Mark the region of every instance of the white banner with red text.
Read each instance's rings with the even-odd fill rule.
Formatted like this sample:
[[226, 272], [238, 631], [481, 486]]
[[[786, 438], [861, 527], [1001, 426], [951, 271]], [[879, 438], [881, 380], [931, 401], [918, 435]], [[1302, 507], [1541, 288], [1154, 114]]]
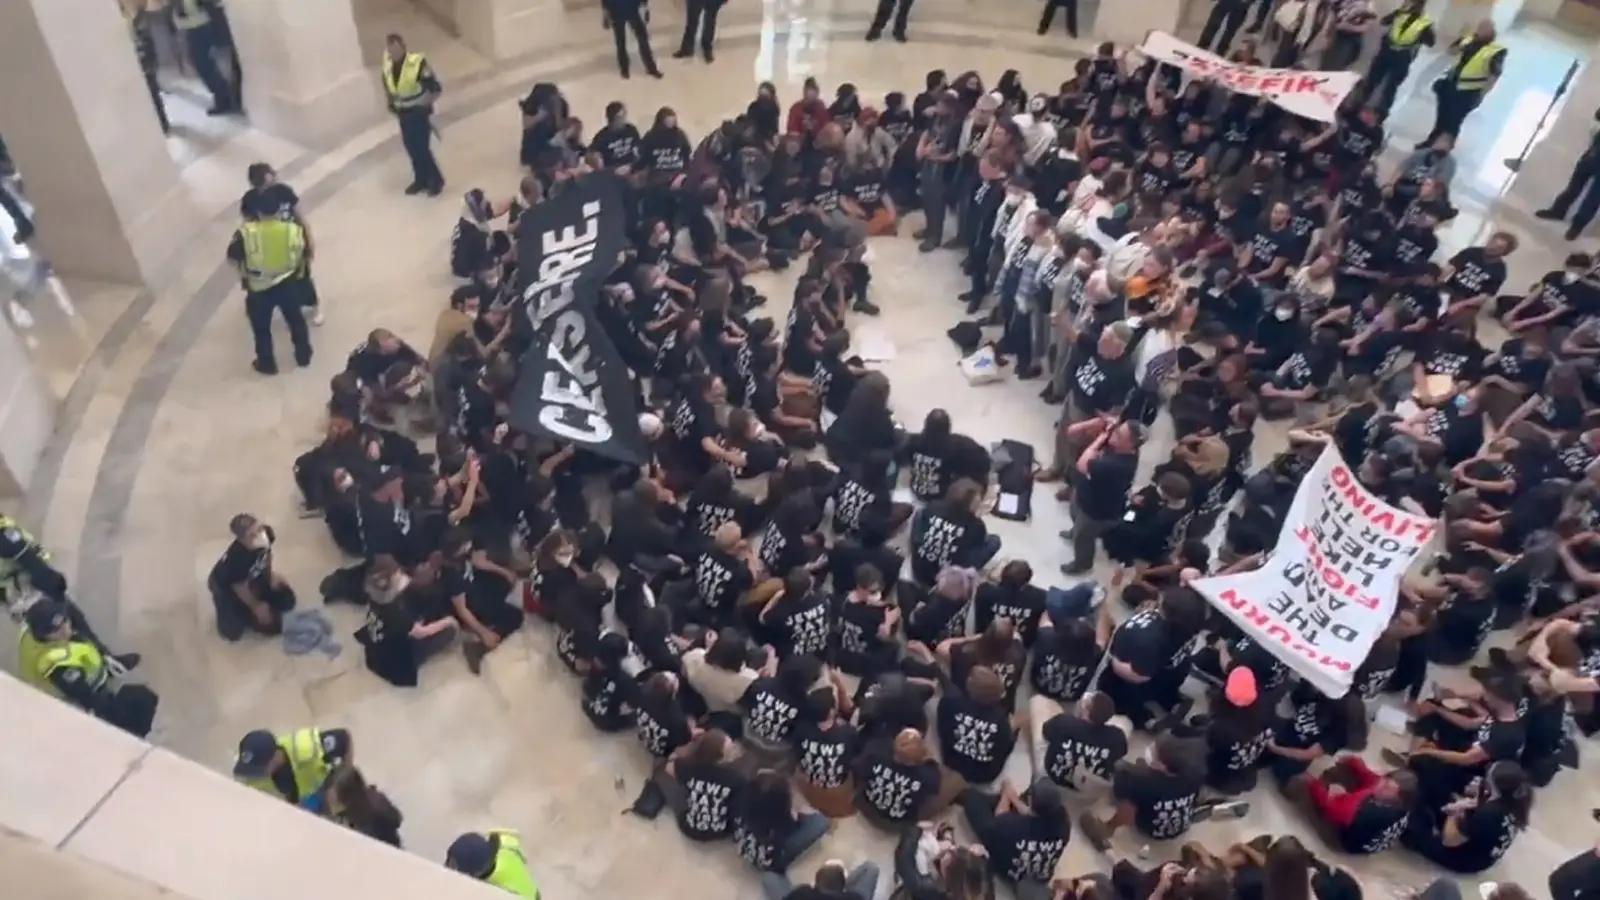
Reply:
[[1334, 445], [1330, 444], [1300, 484], [1276, 545], [1260, 568], [1247, 572], [1197, 579], [1190, 584], [1246, 633], [1324, 694], [1337, 699], [1350, 690], [1355, 674], [1394, 615], [1401, 579], [1435, 533], [1437, 522], [1385, 504], [1361, 485]]
[[1356, 73], [1345, 71], [1310, 71], [1238, 64], [1161, 31], [1151, 31], [1138, 51], [1162, 63], [1177, 67], [1191, 77], [1212, 82], [1239, 93], [1266, 98], [1291, 113], [1324, 122], [1334, 122], [1339, 106], [1360, 79]]

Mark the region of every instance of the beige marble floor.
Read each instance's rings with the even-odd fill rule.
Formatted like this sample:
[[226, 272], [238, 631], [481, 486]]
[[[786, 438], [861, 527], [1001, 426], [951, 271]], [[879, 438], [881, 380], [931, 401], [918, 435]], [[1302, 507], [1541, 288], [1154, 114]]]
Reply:
[[[224, 220], [196, 239], [194, 259], [179, 267], [83, 404], [42, 510], [48, 539], [91, 609], [126, 645], [146, 652], [145, 675], [166, 698], [156, 742], [209, 766], [223, 769], [242, 731], [316, 724], [354, 729], [363, 769], [405, 810], [408, 846], [431, 859], [461, 830], [492, 825], [521, 828], [548, 896], [617, 897], [661, 893], [720, 898], [757, 897], [754, 880], [728, 847], [697, 848], [680, 839], [670, 821], [645, 823], [621, 814], [648, 769], [631, 737], [600, 737], [579, 714], [572, 681], [553, 661], [549, 635], [537, 629], [508, 641], [475, 680], [455, 657], [430, 665], [418, 691], [398, 692], [366, 673], [350, 646], [338, 659], [290, 658], [266, 642], [223, 646], [212, 634], [202, 579], [227, 541], [226, 521], [235, 512], [255, 512], [278, 527], [280, 567], [311, 603], [320, 577], [341, 561], [318, 523], [296, 520], [288, 463], [317, 439], [327, 380], [369, 329], [382, 325], [424, 343], [451, 285], [445, 256], [459, 189], [509, 193], [517, 182], [515, 97], [542, 74], [557, 71], [576, 113], [595, 125], [605, 102], [621, 98], [641, 121], [662, 105], [672, 105], [693, 137], [742, 107], [760, 80], [774, 80], [787, 100], [810, 74], [828, 86], [847, 79], [873, 99], [890, 90], [915, 91], [928, 68], [978, 69], [990, 78], [1013, 67], [1035, 88], [1060, 82], [1076, 46], [1025, 31], [1032, 13], [1002, 4], [1011, 19], [980, 27], [981, 14], [918, 17], [912, 45], [861, 44], [862, 12], [830, 3], [774, 2], [730, 18], [716, 65], [667, 61], [667, 80], [619, 82], [611, 69], [609, 37], [585, 29], [568, 52], [476, 74], [443, 105], [438, 151], [452, 191], [438, 200], [403, 197], [406, 167], [386, 131], [367, 132], [326, 157], [308, 162], [296, 177], [319, 241], [318, 284], [329, 310], [312, 369], [261, 380], [246, 368], [249, 340], [236, 294], [213, 309], [195, 300], [214, 294]], [[961, 313], [954, 296], [962, 287], [954, 255], [919, 256], [907, 237], [873, 244], [882, 320], [858, 327], [890, 336], [900, 353], [890, 365], [896, 411], [907, 423], [942, 405], [978, 440], [1019, 439], [1047, 448], [1051, 413], [1024, 383], [967, 388], [943, 332]], [[1539, 798], [1533, 826], [1494, 873], [1543, 894], [1544, 872], [1593, 840], [1594, 774], [1564, 772]], [[1498, 200], [1505, 183], [1490, 180], [1458, 197], [1464, 212], [1445, 237], [1445, 254], [1501, 227], [1526, 238], [1512, 265], [1514, 283], [1531, 282], [1567, 252], [1557, 237], [1528, 217], [1529, 205]], [[1041, 491], [1032, 524], [995, 523], [1009, 557], [1027, 558], [1041, 573], [1053, 573], [1066, 554], [1057, 537], [1066, 514]], [[888, 862], [888, 841], [859, 822], [846, 822], [795, 870], [804, 876], [825, 857]], [[1262, 793], [1245, 821], [1198, 827], [1194, 836], [1217, 845], [1262, 831], [1303, 832], [1275, 799]], [[1356, 866], [1373, 887], [1421, 884], [1430, 874], [1414, 858], [1397, 853]], [[1494, 128], [1488, 107], [1476, 119], [1461, 156], [1482, 170], [1503, 151], [1471, 133]], [[764, 275], [758, 282], [781, 316], [793, 280]], [[1403, 128], [1426, 128], [1424, 90], [1403, 106]], [[1067, 852], [1080, 869], [1105, 868], [1107, 862], [1075, 840]], [[1164, 456], [1171, 434], [1159, 428], [1144, 454], [1147, 467]], [[346, 636], [357, 624], [349, 610], [329, 611]], [[1256, 449], [1259, 460], [1278, 448], [1270, 432]], [[483, 66], [463, 52], [461, 66]]]

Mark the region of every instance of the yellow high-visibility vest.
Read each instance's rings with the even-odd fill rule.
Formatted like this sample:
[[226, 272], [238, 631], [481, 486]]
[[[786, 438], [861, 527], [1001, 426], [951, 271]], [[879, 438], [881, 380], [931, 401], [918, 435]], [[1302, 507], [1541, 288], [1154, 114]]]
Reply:
[[[316, 728], [303, 728], [289, 735], [278, 737], [278, 744], [288, 761], [300, 802], [304, 801], [320, 789], [333, 767], [323, 751], [321, 731]], [[242, 784], [276, 796], [281, 796], [276, 784], [269, 777], [258, 779], [241, 779]]]
[[421, 81], [422, 70], [426, 64], [425, 56], [420, 53], [408, 53], [401, 63], [397, 77], [393, 58], [386, 53], [383, 60], [382, 69], [383, 82], [393, 105], [398, 108], [419, 105], [425, 94]]
[[1491, 41], [1478, 49], [1461, 65], [1454, 84], [1459, 90], [1473, 92], [1485, 90], [1494, 75], [1491, 64], [1494, 58], [1504, 50], [1503, 46], [1497, 42]]
[[498, 837], [499, 843], [493, 869], [485, 878], [487, 882], [502, 890], [527, 900], [537, 900], [539, 893], [536, 882], [529, 870], [519, 836], [516, 832], [505, 829], [493, 829], [488, 834]]
[[1427, 15], [1418, 13], [1408, 20], [1403, 21], [1401, 15], [1397, 14], [1387, 34], [1389, 46], [1398, 49], [1413, 49], [1423, 34], [1432, 24], [1431, 20]]
[[247, 222], [239, 228], [244, 250], [244, 263], [246, 287], [251, 292], [263, 291], [287, 280], [301, 271], [306, 246], [304, 229], [296, 222], [279, 219], [272, 219], [256, 222]]
[[25, 628], [19, 641], [19, 667], [24, 681], [58, 698], [59, 692], [51, 681], [52, 674], [63, 668], [75, 668], [81, 670], [90, 689], [97, 691], [105, 686], [110, 676], [103, 656], [93, 644], [77, 640], [46, 644], [38, 641]]

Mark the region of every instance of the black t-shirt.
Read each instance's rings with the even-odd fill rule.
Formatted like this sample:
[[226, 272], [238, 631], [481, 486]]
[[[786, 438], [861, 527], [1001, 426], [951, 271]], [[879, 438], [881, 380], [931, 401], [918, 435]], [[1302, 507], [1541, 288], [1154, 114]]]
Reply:
[[1463, 300], [1482, 295], [1494, 296], [1498, 294], [1507, 277], [1507, 268], [1503, 259], [1490, 259], [1482, 247], [1471, 247], [1457, 253], [1450, 261], [1451, 276], [1442, 287], [1455, 300]]
[[1453, 590], [1445, 604], [1439, 609], [1434, 626], [1429, 636], [1429, 659], [1444, 665], [1459, 665], [1471, 661], [1494, 626], [1496, 604], [1492, 595], [1476, 597], [1459, 590]]
[[1119, 518], [1126, 509], [1128, 492], [1132, 487], [1138, 464], [1137, 453], [1119, 453], [1107, 446], [1086, 466], [1086, 477], [1081, 480], [1078, 489], [1078, 503], [1086, 514], [1096, 520], [1110, 520]]
[[802, 774], [814, 785], [821, 788], [836, 788], [847, 782], [860, 742], [859, 733], [855, 726], [847, 723], [838, 723], [826, 728], [808, 719], [796, 725], [793, 733], [797, 771]]
[[975, 606], [974, 632], [985, 631], [995, 618], [1009, 618], [1015, 625], [1017, 633], [1025, 645], [1032, 646], [1040, 619], [1044, 611], [1046, 594], [1043, 589], [1031, 584], [1026, 584], [1014, 587], [999, 583], [985, 582], [978, 587], [974, 598]]
[[1481, 747], [1487, 755], [1489, 763], [1504, 761], [1514, 761], [1518, 759], [1524, 744], [1525, 732], [1520, 720], [1499, 720], [1491, 717], [1481, 725], [1476, 736], [1475, 745]]
[[677, 779], [687, 798], [678, 820], [680, 831], [691, 840], [708, 841], [729, 837], [734, 829], [735, 811], [745, 784], [745, 778], [730, 767], [719, 765], [702, 766], [686, 761], [681, 761], [675, 765]]
[[1135, 613], [1118, 625], [1112, 636], [1108, 650], [1113, 658], [1126, 663], [1140, 676], [1153, 677], [1160, 673], [1169, 661], [1169, 646], [1172, 628], [1153, 610], [1145, 609]]
[[1511, 846], [1519, 829], [1508, 807], [1501, 800], [1483, 800], [1478, 806], [1464, 814], [1458, 822], [1458, 830], [1466, 840], [1456, 847], [1445, 847], [1441, 842], [1428, 854], [1432, 860], [1452, 871], [1460, 873], [1474, 873], [1482, 871], [1500, 860]]
[[751, 683], [740, 700], [740, 705], [746, 716], [746, 734], [770, 745], [786, 744], [800, 717], [800, 706], [787, 695], [775, 678], [763, 676]]
[[1475, 381], [1480, 377], [1486, 352], [1478, 342], [1467, 336], [1441, 333], [1423, 349], [1419, 359], [1427, 375], [1447, 376], [1458, 381]]
[[1133, 803], [1135, 825], [1143, 833], [1152, 839], [1165, 840], [1178, 838], [1188, 829], [1203, 780], [1198, 773], [1184, 774], [1162, 771], [1146, 766], [1137, 766], [1120, 770], [1114, 776], [1113, 789], [1115, 797]]
[[1081, 698], [1103, 654], [1097, 649], [1087, 656], [1070, 656], [1062, 652], [1048, 629], [1044, 629], [1033, 647], [1031, 674], [1031, 682], [1036, 692], [1060, 701], [1075, 702]]
[[1053, 829], [1036, 817], [1012, 811], [998, 815], [982, 837], [992, 870], [1013, 883], [1027, 881], [1049, 884], [1058, 861], [1066, 846], [1068, 825], [1064, 823]]
[[1218, 722], [1206, 731], [1209, 779], [1212, 785], [1228, 793], [1238, 793], [1251, 789], [1256, 779], [1256, 767], [1273, 732], [1270, 724], [1253, 733], [1243, 733], [1237, 728], [1224, 727]]
[[924, 521], [924, 529], [919, 540], [913, 540], [912, 570], [919, 581], [931, 584], [938, 573], [968, 551], [982, 544], [987, 536], [987, 528], [981, 519], [969, 510], [952, 508], [948, 505], [928, 508]]
[[1546, 353], [1529, 354], [1524, 338], [1511, 338], [1501, 344], [1492, 363], [1486, 361], [1482, 371], [1484, 375], [1497, 375], [1532, 392], [1542, 386], [1552, 365], [1551, 357]]
[[[1253, 275], [1260, 274], [1270, 267], [1278, 257], [1294, 262], [1299, 241], [1286, 223], [1283, 229], [1272, 230], [1270, 225], [1258, 231], [1250, 238], [1251, 260], [1247, 271]], [[1275, 284], [1286, 281], [1287, 265], [1278, 275]]]
[[251, 188], [242, 195], [240, 201], [240, 217], [248, 217], [249, 208], [253, 202], [265, 218], [278, 218], [286, 220], [295, 220], [300, 199], [292, 187], [283, 183], [275, 183], [262, 188]]
[[873, 214], [883, 205], [884, 187], [882, 178], [859, 175], [850, 179], [846, 184], [846, 189], [850, 198], [868, 214]]
[[275, 541], [275, 533], [269, 525], [263, 529], [269, 540], [268, 546], [264, 548], [247, 547], [234, 540], [228, 546], [213, 568], [212, 579], [216, 585], [232, 594], [232, 588], [242, 583], [248, 583], [254, 591], [264, 588], [271, 571], [271, 561], [272, 557], [271, 542]]
[[1060, 714], [1046, 721], [1042, 727], [1042, 735], [1046, 744], [1044, 756], [1045, 772], [1056, 784], [1075, 788], [1080, 786], [1084, 778], [1092, 777], [1107, 780], [1111, 778], [1114, 765], [1126, 756], [1128, 749], [1126, 734], [1112, 725], [1094, 723], [1071, 714]]
[[786, 595], [778, 600], [766, 617], [768, 622], [778, 627], [782, 633], [782, 649], [786, 655], [822, 655], [828, 648], [832, 627], [832, 611], [828, 598], [823, 593], [814, 590], [797, 597]]
[[863, 760], [860, 785], [861, 798], [880, 816], [894, 823], [908, 823], [916, 821], [928, 800], [937, 794], [940, 783], [940, 771], [937, 763], [930, 761], [915, 765], [907, 765], [894, 760], [885, 747], [870, 752]]
[[633, 680], [622, 673], [596, 672], [586, 675], [581, 686], [582, 707], [585, 714], [596, 727], [603, 731], [612, 732], [621, 730], [635, 724], [635, 718], [629, 705], [630, 689]]
[[1135, 385], [1135, 361], [1132, 353], [1126, 353], [1114, 360], [1103, 359], [1093, 346], [1092, 339], [1086, 335], [1079, 338], [1080, 347], [1085, 351], [1082, 362], [1073, 375], [1071, 385], [1073, 399], [1079, 409], [1087, 413], [1108, 413], [1124, 404], [1128, 395]]
[[805, 538], [806, 532], [796, 529], [786, 529], [774, 520], [768, 522], [762, 532], [758, 554], [767, 571], [778, 577], [784, 576], [795, 568], [805, 565], [809, 559]]
[[641, 744], [657, 759], [666, 759], [679, 748], [688, 744], [693, 736], [688, 718], [674, 698], [664, 702], [646, 702], [641, 699], [635, 702], [634, 719], [636, 734]]
[[1393, 257], [1396, 271], [1402, 274], [1414, 274], [1430, 262], [1439, 245], [1438, 238], [1432, 229], [1413, 224], [1400, 228], [1396, 235]]
[[1359, 807], [1350, 824], [1339, 835], [1342, 848], [1347, 852], [1357, 854], [1370, 854], [1382, 852], [1394, 845], [1407, 825], [1409, 811], [1403, 807], [1368, 797]]
[[937, 726], [944, 764], [973, 784], [986, 784], [999, 777], [1016, 742], [1007, 711], [1002, 706], [984, 706], [955, 691], [946, 693], [939, 701], [936, 713]]
[[636, 127], [630, 123], [625, 123], [619, 126], [606, 126], [597, 131], [590, 143], [591, 148], [599, 155], [603, 166], [612, 169], [625, 165], [635, 165], [639, 158], [639, 149], [640, 135]]
[[878, 630], [885, 624], [888, 609], [886, 605], [844, 600], [839, 605], [840, 610], [836, 635], [836, 664], [847, 673], [860, 676], [871, 674], [893, 662], [896, 649], [895, 641], [881, 638]]

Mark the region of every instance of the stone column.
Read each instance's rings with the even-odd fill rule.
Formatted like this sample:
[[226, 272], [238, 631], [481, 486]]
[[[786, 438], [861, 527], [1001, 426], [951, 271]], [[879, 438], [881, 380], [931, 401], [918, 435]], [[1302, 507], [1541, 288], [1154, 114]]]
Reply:
[[600, 19], [598, 4], [572, 4], [572, 10], [560, 0], [454, 0], [454, 23], [458, 34], [465, 43], [484, 54], [499, 59], [513, 58], [538, 49], [553, 49], [571, 40], [573, 32], [568, 22], [598, 31]]
[[37, 248], [64, 274], [118, 283], [146, 284], [200, 223], [167, 148], [125, 22], [111, 0], [8, 0], [0, 5], [0, 57], [5, 63], [7, 89], [0, 91], [0, 130], [25, 183], [27, 196], [37, 209]]
[[255, 0], [227, 5], [229, 22], [243, 72], [244, 106], [252, 125], [309, 147], [327, 148], [360, 126], [375, 124], [384, 112], [375, 68], [364, 66], [350, 0]]
[[0, 499], [20, 498], [27, 488], [42, 450], [55, 425], [56, 402], [43, 379], [35, 369], [22, 340], [5, 318], [0, 315]]
[[1120, 48], [1137, 47], [1150, 31], [1159, 31], [1178, 36], [1186, 5], [1185, 0], [1101, 0], [1089, 33], [1094, 39], [1115, 42]]
[[1505, 199], [1528, 212], [1547, 207], [1566, 185], [1576, 161], [1590, 145], [1591, 136], [1600, 124], [1595, 118], [1600, 106], [1600, 66], [1592, 62], [1576, 75], [1566, 92], [1563, 104], [1546, 125], [1546, 129], [1522, 162], [1505, 195]]

